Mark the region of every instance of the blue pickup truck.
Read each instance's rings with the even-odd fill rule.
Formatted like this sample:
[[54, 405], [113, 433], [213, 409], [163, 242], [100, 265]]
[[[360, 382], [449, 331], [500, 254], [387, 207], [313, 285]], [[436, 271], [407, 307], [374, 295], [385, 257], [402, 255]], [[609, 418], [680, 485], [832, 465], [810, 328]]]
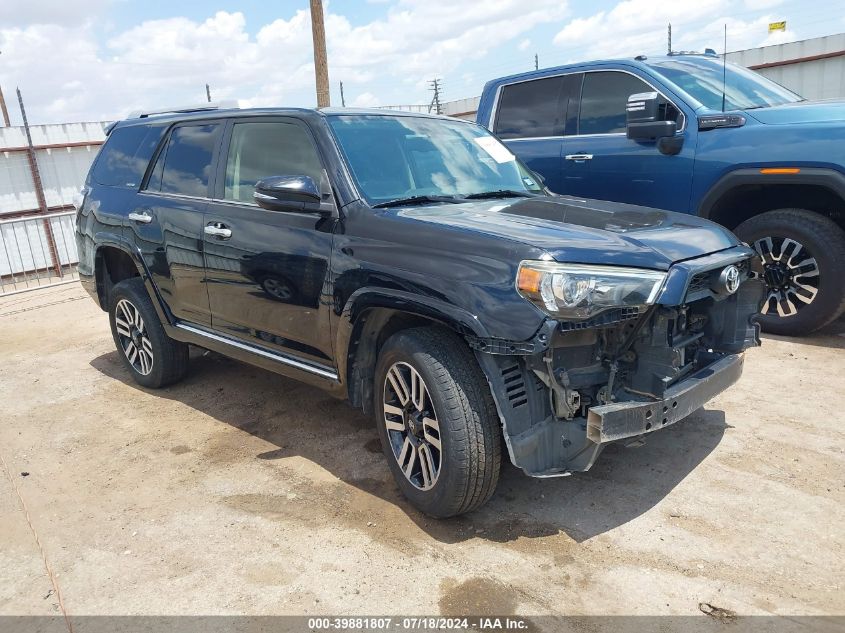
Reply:
[[476, 120], [502, 139], [556, 193], [578, 197], [610, 200], [683, 212], [709, 218], [729, 228], [761, 254], [760, 268], [768, 287], [761, 320], [766, 331], [789, 335], [804, 335], [836, 319], [845, 309], [845, 102], [811, 102], [752, 71], [723, 61], [713, 54], [682, 53], [665, 56], [591, 62], [546, 69], [492, 80], [485, 85]]

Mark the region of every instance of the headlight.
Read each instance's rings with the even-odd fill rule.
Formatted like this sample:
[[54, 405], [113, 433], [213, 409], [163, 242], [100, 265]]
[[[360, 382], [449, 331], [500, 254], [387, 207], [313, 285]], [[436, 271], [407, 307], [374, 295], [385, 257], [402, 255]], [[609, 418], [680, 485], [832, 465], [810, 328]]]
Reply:
[[610, 308], [638, 306], [653, 304], [665, 281], [666, 273], [651, 270], [608, 266], [568, 264], [540, 261], [523, 261], [520, 265], [516, 284], [518, 293], [552, 316], [570, 320], [584, 320]]

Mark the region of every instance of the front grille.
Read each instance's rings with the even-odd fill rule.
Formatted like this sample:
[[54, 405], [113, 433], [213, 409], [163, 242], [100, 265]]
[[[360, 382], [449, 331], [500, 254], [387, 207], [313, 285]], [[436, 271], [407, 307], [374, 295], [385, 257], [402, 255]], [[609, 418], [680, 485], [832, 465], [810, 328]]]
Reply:
[[[688, 286], [686, 296], [686, 302], [711, 296], [713, 293], [713, 289], [717, 286], [719, 277], [726, 265], [706, 271], [698, 272], [691, 277]], [[750, 270], [750, 260], [743, 260], [734, 263], [740, 273], [740, 278], [744, 281], [747, 277]]]

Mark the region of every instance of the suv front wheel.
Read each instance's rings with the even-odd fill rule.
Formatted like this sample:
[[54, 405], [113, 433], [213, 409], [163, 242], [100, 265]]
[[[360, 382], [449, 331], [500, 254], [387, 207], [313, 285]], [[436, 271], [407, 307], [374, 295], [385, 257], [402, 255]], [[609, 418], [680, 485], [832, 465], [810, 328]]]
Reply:
[[760, 320], [764, 330], [771, 333], [793, 336], [805, 335], [833, 321], [845, 310], [845, 278], [839, 269], [845, 258], [845, 231], [830, 219], [812, 211], [801, 209], [779, 209], [753, 217], [739, 225], [735, 230], [736, 235], [757, 251], [761, 259], [761, 272], [768, 288]]
[[376, 368], [374, 407], [383, 450], [395, 480], [403, 493], [416, 508], [433, 517], [443, 518], [471, 511], [481, 506], [493, 495], [498, 479], [501, 461], [501, 439], [498, 417], [487, 382], [466, 343], [447, 329], [416, 328], [397, 333], [383, 345]]
[[180, 380], [187, 372], [189, 351], [187, 345], [167, 337], [141, 278], [135, 277], [116, 284], [110, 294], [109, 319], [114, 340], [121, 360], [136, 382], [145, 387], [159, 388]]

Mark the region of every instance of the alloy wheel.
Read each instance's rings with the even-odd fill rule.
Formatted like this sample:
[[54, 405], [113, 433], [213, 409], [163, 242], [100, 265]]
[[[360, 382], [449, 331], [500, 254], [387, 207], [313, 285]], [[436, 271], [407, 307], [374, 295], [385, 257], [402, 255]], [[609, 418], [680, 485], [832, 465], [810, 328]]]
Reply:
[[127, 359], [134, 369], [142, 375], [148, 375], [152, 370], [154, 362], [153, 348], [146, 329], [145, 324], [140, 312], [135, 305], [126, 299], [121, 299], [117, 304], [115, 310], [115, 324], [121, 347]]
[[419, 373], [409, 363], [397, 362], [390, 367], [384, 380], [383, 399], [384, 419], [388, 438], [394, 457], [407, 480], [419, 490], [429, 490], [436, 484], [440, 471], [442, 460], [441, 438], [438, 420], [426, 385]]
[[768, 288], [768, 293], [761, 311], [764, 315], [776, 311], [780, 317], [794, 316], [800, 308], [813, 302], [819, 291], [819, 269], [817, 261], [803, 245], [791, 238], [765, 237], [754, 242], [753, 246], [761, 258], [763, 267], [763, 276]]

